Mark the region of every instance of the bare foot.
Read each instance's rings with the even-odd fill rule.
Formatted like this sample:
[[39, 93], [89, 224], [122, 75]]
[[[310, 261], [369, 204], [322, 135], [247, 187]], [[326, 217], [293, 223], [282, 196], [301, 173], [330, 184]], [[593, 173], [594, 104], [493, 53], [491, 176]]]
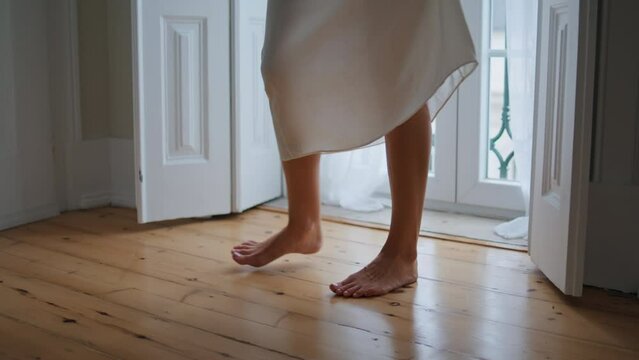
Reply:
[[291, 253], [311, 254], [319, 251], [322, 244], [321, 233], [319, 224], [316, 224], [302, 229], [297, 229], [287, 226], [278, 233], [274, 235], [262, 242], [248, 241], [234, 247], [231, 251], [233, 260], [242, 265], [250, 265], [256, 267], [261, 267], [286, 254]]
[[386, 294], [396, 289], [417, 281], [417, 265], [415, 257], [409, 257], [387, 254], [383, 251], [368, 265], [361, 270], [351, 275], [341, 282], [334, 283], [329, 286], [332, 291], [339, 296], [350, 297], [361, 297], [378, 296]]

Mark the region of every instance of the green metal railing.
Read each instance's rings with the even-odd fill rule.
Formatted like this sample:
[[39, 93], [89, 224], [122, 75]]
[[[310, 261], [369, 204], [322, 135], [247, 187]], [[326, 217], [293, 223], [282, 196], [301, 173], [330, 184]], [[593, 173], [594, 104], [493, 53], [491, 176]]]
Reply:
[[508, 170], [514, 156], [514, 151], [512, 151], [505, 157], [499, 150], [496, 145], [505, 133], [512, 139], [512, 134], [510, 126], [509, 92], [508, 81], [508, 73], [507, 58], [504, 56], [504, 87], [503, 104], [501, 114], [501, 126], [497, 134], [489, 140], [489, 149], [495, 155], [499, 162], [499, 173], [500, 179], [508, 179]]

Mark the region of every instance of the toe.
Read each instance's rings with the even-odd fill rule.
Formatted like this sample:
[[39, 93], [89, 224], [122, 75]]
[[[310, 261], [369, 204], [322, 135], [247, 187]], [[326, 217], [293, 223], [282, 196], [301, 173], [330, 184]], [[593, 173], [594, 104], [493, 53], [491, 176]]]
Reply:
[[345, 284], [347, 285], [343, 285], [338, 288], [338, 292], [341, 294], [343, 294], [354, 286], [356, 285], [354, 284]]
[[349, 276], [344, 280], [340, 282], [330, 284], [329, 288], [335, 293], [340, 296], [346, 288], [354, 284], [357, 278], [356, 278], [353, 274]]
[[341, 283], [337, 282], [339, 283], [331, 283], [329, 286], [329, 288], [332, 292], [337, 293], [338, 290]]
[[338, 291], [346, 285], [344, 280], [340, 282], [332, 283], [329, 286], [329, 287], [332, 291], [337, 293], [337, 291]]
[[246, 263], [245, 262], [246, 257], [241, 255], [236, 252], [232, 252], [232, 257], [235, 262], [242, 265]]
[[249, 248], [241, 247], [235, 247], [231, 249], [231, 253], [240, 253], [240, 252], [249, 250]]
[[[348, 282], [343, 282], [341, 286], [341, 291], [344, 292], [344, 291], [352, 289], [353, 287], [357, 285], [361, 285], [358, 281], [352, 280]], [[352, 291], [349, 292], [352, 294]]]
[[353, 292], [352, 296], [356, 298], [358, 298], [364, 296], [367, 290], [364, 288], [360, 287], [354, 292]]
[[346, 297], [350, 297], [353, 296], [354, 293], [358, 292], [361, 288], [361, 286], [357, 284], [353, 284], [353, 285], [344, 290], [342, 296]]
[[350, 284], [346, 284], [340, 283], [340, 284], [336, 289], [336, 294], [339, 295], [343, 295], [344, 291], [352, 285]]
[[236, 246], [232, 248], [232, 251], [236, 251], [237, 253], [237, 251], [246, 250], [252, 249], [252, 247], [251, 247], [240, 245], [241, 246]]
[[342, 294], [343, 296], [343, 293], [346, 287], [343, 285], [341, 285], [337, 287], [335, 291], [336, 294], [341, 296]]
[[234, 252], [240, 255], [249, 255], [253, 253], [255, 251], [252, 249], [238, 249], [234, 251]]
[[243, 243], [242, 244], [236, 245], [232, 248], [236, 249], [243, 248], [249, 248], [253, 246], [251, 244], [247, 244]]

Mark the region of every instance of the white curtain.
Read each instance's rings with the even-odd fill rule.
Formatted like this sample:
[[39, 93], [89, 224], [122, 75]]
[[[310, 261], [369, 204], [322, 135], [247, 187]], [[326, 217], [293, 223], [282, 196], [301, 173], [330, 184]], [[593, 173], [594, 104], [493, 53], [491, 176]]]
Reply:
[[321, 200], [323, 204], [338, 206], [351, 210], [369, 212], [381, 210], [385, 207], [380, 200], [374, 197], [375, 191], [384, 183], [387, 176], [385, 148], [384, 143], [351, 151], [322, 155], [320, 165], [320, 178]]
[[506, 10], [506, 26], [507, 58], [509, 82], [508, 81], [510, 100], [510, 123], [514, 146], [514, 158], [516, 166], [516, 180], [520, 182], [527, 215], [499, 225], [495, 229], [496, 233], [505, 238], [527, 238], [530, 195], [530, 187], [532, 152], [532, 143], [534, 100], [537, 23], [537, 12], [538, 2], [534, 0], [505, 0]]

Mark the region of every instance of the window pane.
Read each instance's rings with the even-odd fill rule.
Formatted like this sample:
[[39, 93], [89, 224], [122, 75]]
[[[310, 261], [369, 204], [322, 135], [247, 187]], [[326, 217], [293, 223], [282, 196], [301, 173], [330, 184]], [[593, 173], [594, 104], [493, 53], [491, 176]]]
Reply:
[[511, 137], [509, 125], [509, 112], [507, 100], [507, 94], [504, 87], [505, 81], [505, 72], [506, 62], [504, 57], [495, 56], [490, 58], [489, 108], [488, 109], [488, 132], [486, 160], [486, 178], [490, 179], [515, 180], [515, 171], [513, 155], [513, 143]]
[[[490, 49], [505, 49], [505, 27], [506, 21], [505, 10], [505, 0], [491, 0], [491, 30]], [[527, 0], [521, 0], [524, 1], [529, 1]]]

